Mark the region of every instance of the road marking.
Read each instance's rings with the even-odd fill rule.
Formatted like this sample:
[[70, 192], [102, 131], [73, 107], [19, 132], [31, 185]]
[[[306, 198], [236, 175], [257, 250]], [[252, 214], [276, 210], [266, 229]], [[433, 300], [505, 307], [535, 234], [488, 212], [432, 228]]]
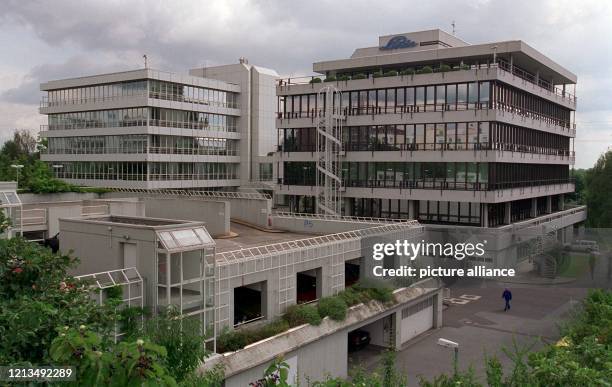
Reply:
[[472, 301], [473, 301], [477, 300], [481, 298], [481, 296], [475, 295], [463, 294], [465, 295], [461, 295], [460, 298], [465, 299]]
[[467, 299], [457, 298], [445, 298], [444, 300], [454, 304], [464, 305], [470, 302], [471, 301]]

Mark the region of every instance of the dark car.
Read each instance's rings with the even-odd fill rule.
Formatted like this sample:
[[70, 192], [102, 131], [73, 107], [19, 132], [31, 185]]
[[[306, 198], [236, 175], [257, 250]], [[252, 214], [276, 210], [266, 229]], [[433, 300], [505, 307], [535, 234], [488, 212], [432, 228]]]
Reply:
[[359, 350], [365, 347], [370, 344], [371, 338], [369, 332], [362, 330], [356, 330], [348, 333], [348, 347], [349, 351], [354, 351]]

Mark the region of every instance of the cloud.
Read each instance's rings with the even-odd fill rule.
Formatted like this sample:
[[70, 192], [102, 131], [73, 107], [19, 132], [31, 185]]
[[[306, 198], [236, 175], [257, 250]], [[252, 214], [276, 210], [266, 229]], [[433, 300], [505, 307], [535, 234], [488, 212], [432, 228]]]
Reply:
[[[376, 45], [378, 35], [434, 28], [451, 29], [451, 22], [455, 20], [458, 36], [471, 43], [481, 43], [502, 40], [521, 39], [578, 75], [579, 121], [597, 121], [602, 115], [609, 117], [612, 110], [608, 103], [612, 84], [612, 26], [612, 3], [595, 0], [516, 0], [511, 2], [487, 0], [434, 0], [423, 2], [399, 0], [390, 2], [323, 0], [297, 1], [269, 0], [185, 0], [178, 2], [157, 0], [107, 1], [58, 0], [5, 0], [0, 18], [0, 34], [11, 34], [15, 43], [27, 36], [49, 49], [32, 52], [23, 62], [21, 82], [11, 82], [10, 88], [0, 85], [0, 103], [37, 104], [39, 99], [38, 83], [53, 79], [118, 70], [125, 70], [142, 66], [142, 55], [147, 53], [151, 67], [170, 71], [183, 72], [192, 67], [236, 62], [239, 57], [246, 56], [251, 63], [276, 69], [280, 74], [293, 76], [312, 73], [312, 62], [349, 57], [355, 48]], [[578, 165], [592, 165], [596, 157], [591, 150], [577, 140]], [[612, 131], [612, 125], [604, 123], [600, 126], [590, 125], [589, 130], [603, 139]], [[584, 135], [578, 125], [578, 138]]]

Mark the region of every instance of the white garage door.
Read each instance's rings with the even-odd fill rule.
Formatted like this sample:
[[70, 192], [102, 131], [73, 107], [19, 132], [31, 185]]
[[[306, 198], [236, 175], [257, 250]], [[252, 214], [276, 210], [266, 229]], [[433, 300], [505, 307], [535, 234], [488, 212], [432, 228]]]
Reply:
[[401, 331], [401, 342], [402, 344], [433, 327], [433, 315], [434, 313], [433, 298], [430, 298], [419, 303], [402, 310]]

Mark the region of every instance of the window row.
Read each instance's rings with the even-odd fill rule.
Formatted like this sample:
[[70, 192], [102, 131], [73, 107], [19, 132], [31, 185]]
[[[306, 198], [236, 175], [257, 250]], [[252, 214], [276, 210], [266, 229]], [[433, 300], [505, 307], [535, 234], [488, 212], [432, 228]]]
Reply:
[[201, 137], [164, 136], [160, 135], [120, 135], [118, 136], [87, 136], [65, 137], [52, 137], [48, 139], [48, 145], [46, 153], [51, 154], [100, 154], [133, 153], [143, 154], [150, 153], [173, 154], [206, 155], [227, 155], [231, 156], [238, 155], [238, 140]]
[[[545, 154], [569, 156], [569, 137], [495, 122], [459, 122], [457, 123], [435, 123], [425, 124], [353, 126], [342, 128], [343, 146], [346, 151], [441, 150], [469, 150], [476, 149], [481, 150], [494, 149], [541, 154]], [[292, 129], [284, 128], [279, 130], [279, 150], [286, 152], [311, 152], [316, 151], [316, 128], [300, 128]]]
[[[370, 90], [346, 91], [342, 93], [340, 103], [340, 111], [347, 115], [399, 113], [410, 112], [441, 111], [475, 109], [485, 108], [489, 106], [491, 85], [489, 81], [464, 83], [380, 89]], [[279, 96], [279, 110], [283, 118], [315, 117], [320, 115], [325, 107], [324, 99], [319, 100], [315, 94]]]
[[120, 180], [135, 180], [139, 181], [156, 180], [226, 180], [239, 178], [239, 164], [233, 163], [174, 163], [164, 162], [156, 163], [134, 162], [54, 162], [53, 172], [57, 178], [66, 179]]
[[[569, 167], [565, 165], [554, 165], [499, 163], [445, 162], [343, 162], [341, 174], [344, 186], [349, 187], [440, 189], [463, 190], [493, 190], [520, 187], [567, 183], [571, 181], [569, 177]], [[312, 162], [284, 162], [283, 178], [278, 183], [289, 185], [316, 185], [316, 164]]]
[[156, 80], [139, 80], [99, 85], [62, 89], [48, 91], [45, 103], [49, 106], [58, 106], [62, 105], [92, 103], [133, 96], [147, 96], [151, 98], [226, 107], [236, 108], [238, 104], [238, 93], [225, 91]]
[[53, 114], [48, 115], [49, 130], [83, 129], [113, 127], [144, 126], [153, 126], [208, 130], [231, 132], [236, 132], [237, 117], [217, 114], [152, 107], [144, 107], [142, 108], [116, 109]]

